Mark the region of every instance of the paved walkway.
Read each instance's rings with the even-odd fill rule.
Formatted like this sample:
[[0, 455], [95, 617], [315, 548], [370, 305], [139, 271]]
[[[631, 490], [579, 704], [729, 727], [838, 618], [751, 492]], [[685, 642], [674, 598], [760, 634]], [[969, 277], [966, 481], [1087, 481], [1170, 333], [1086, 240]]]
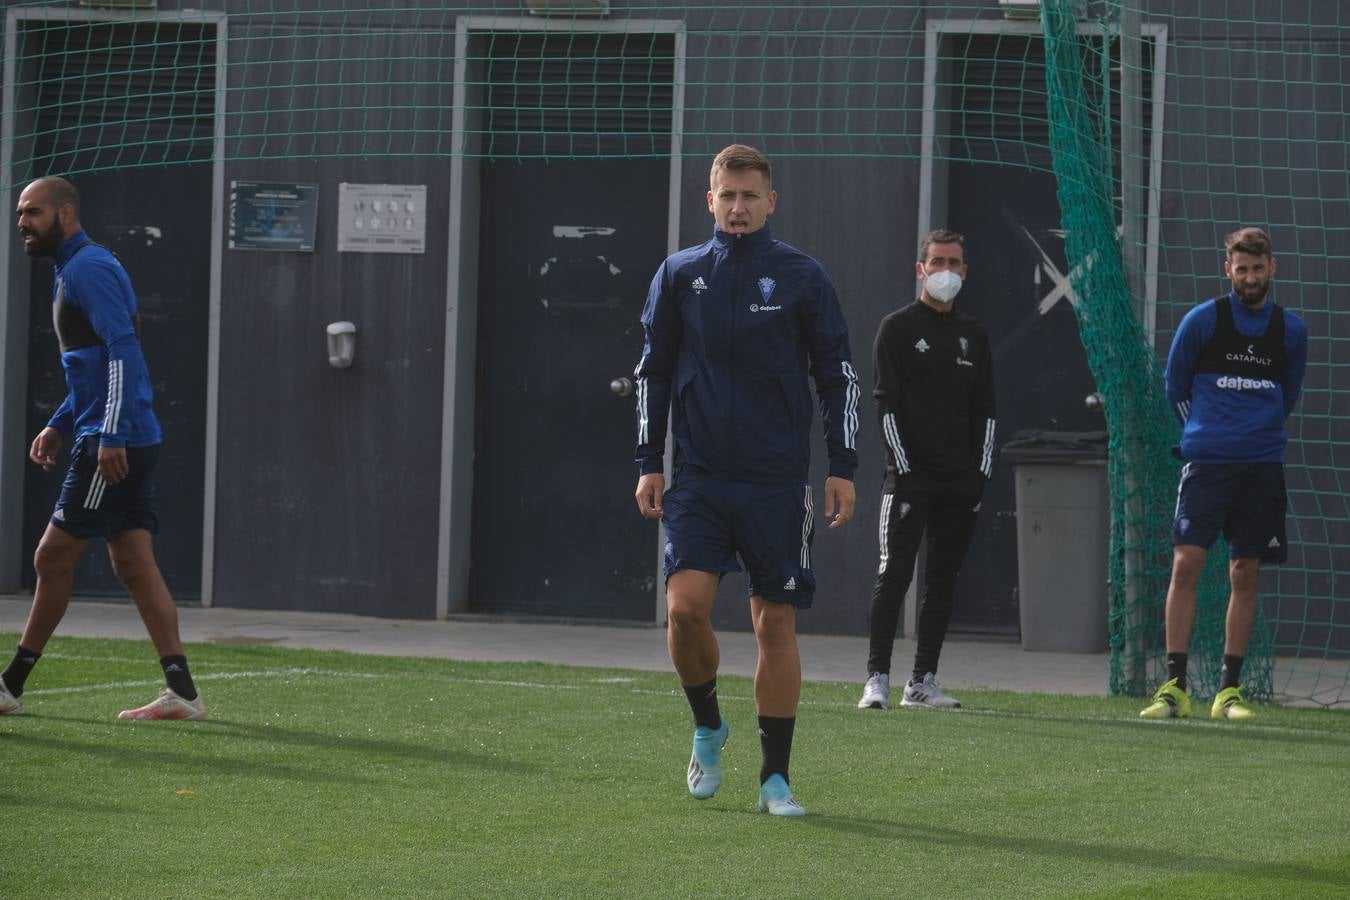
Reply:
[[[336, 650], [385, 655], [441, 658], [472, 661], [538, 661], [576, 666], [671, 671], [663, 628], [512, 622], [466, 616], [446, 621], [399, 620], [330, 613], [179, 607], [180, 629], [184, 641]], [[1026, 652], [1016, 642], [949, 640], [943, 649], [940, 679], [950, 689], [981, 687], [1015, 691], [1104, 696], [1107, 692], [1108, 654]], [[861, 682], [866, 676], [867, 639], [860, 637], [801, 635], [800, 642], [804, 679], [811, 681]], [[147, 639], [140, 620], [129, 602], [76, 601], [71, 604], [57, 635]], [[749, 632], [720, 633], [723, 673], [750, 676], [755, 666], [755, 641]], [[31, 599], [27, 596], [0, 595], [0, 631], [21, 631]], [[895, 648], [896, 673], [905, 672], [914, 652], [913, 640], [900, 639]]]

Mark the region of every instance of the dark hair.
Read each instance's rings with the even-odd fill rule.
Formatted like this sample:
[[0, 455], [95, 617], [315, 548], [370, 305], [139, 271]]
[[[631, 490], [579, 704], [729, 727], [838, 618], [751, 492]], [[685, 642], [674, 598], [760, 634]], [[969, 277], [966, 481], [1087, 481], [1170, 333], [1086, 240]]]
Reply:
[[34, 184], [41, 184], [47, 189], [48, 195], [53, 207], [58, 210], [65, 205], [72, 205], [78, 220], [80, 209], [80, 201], [78, 192], [73, 184], [68, 180], [59, 176], [45, 176], [35, 180]]
[[944, 228], [939, 228], [928, 233], [923, 239], [921, 243], [918, 262], [925, 262], [930, 245], [936, 243], [955, 243], [961, 246], [963, 250], [963, 262], [968, 261], [964, 259], [965, 244], [963, 234]]
[[1226, 236], [1225, 241], [1226, 255], [1230, 256], [1234, 253], [1240, 252], [1255, 256], [1272, 257], [1272, 243], [1268, 234], [1262, 229], [1255, 227], [1245, 227]]
[[768, 157], [756, 148], [740, 144], [732, 144], [720, 151], [714, 159], [710, 172], [710, 184], [715, 181], [718, 171], [724, 169], [735, 171], [758, 171], [763, 173], [766, 183], [772, 185], [772, 165]]

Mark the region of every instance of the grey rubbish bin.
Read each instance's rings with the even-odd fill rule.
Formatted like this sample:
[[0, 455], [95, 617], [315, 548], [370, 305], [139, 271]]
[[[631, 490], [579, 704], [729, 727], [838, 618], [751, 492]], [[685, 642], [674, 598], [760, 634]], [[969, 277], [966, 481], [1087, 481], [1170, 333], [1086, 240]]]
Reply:
[[1019, 431], [1003, 449], [1002, 455], [1015, 465], [1015, 481], [1021, 638], [1024, 650], [1093, 653], [1107, 649], [1107, 559], [1109, 535], [1109, 505], [1106, 471], [1107, 432]]

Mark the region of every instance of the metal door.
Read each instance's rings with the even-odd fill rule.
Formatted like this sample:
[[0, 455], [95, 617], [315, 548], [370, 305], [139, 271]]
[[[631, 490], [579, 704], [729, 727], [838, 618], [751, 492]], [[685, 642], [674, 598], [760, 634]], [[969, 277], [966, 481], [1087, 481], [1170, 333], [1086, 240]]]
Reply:
[[[965, 235], [969, 278], [957, 301], [958, 308], [983, 322], [993, 345], [999, 444], [1007, 442], [1017, 430], [1034, 428], [1062, 431], [1104, 430], [1102, 415], [1087, 410], [1083, 400], [1095, 389], [1080, 339], [1068, 279], [1054, 177], [1049, 173], [1020, 167], [953, 163], [949, 170], [949, 226]], [[1012, 466], [1000, 461], [986, 490], [976, 534], [960, 575], [952, 621], [953, 630], [1018, 634], [1019, 626], [1016, 520]]]
[[[156, 543], [159, 564], [169, 588], [178, 600], [200, 597], [210, 245], [211, 167], [210, 163], [82, 176], [74, 179], [81, 196], [82, 222], [90, 236], [115, 251], [130, 275], [141, 313], [141, 339], [155, 393], [155, 409], [165, 435], [157, 468], [158, 504], [161, 526]], [[53, 270], [49, 260], [33, 260], [27, 423], [30, 437], [42, 428], [65, 396], [66, 389], [52, 324], [51, 301]], [[33, 587], [32, 552], [46, 526], [59, 492], [69, 448], [65, 447], [58, 468], [49, 474], [30, 464], [26, 468], [24, 502], [24, 585]], [[101, 541], [93, 542], [76, 575], [75, 592], [84, 595], [126, 596], [113, 574]]]
[[611, 380], [630, 374], [642, 350], [640, 315], [652, 274], [666, 254], [669, 160], [649, 159], [499, 162], [484, 163], [478, 318], [474, 486], [471, 558], [471, 605], [480, 612], [649, 621], [654, 618], [658, 534], [653, 524], [639, 517], [631, 495], [636, 484], [634, 403], [610, 393]]

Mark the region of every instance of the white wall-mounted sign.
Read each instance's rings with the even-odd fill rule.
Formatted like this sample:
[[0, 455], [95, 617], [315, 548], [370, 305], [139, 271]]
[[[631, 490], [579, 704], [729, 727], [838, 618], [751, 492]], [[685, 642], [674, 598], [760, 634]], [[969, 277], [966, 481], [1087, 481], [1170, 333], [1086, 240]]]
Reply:
[[339, 183], [337, 249], [341, 252], [402, 253], [421, 254], [425, 252], [426, 232], [426, 185], [400, 185]]

